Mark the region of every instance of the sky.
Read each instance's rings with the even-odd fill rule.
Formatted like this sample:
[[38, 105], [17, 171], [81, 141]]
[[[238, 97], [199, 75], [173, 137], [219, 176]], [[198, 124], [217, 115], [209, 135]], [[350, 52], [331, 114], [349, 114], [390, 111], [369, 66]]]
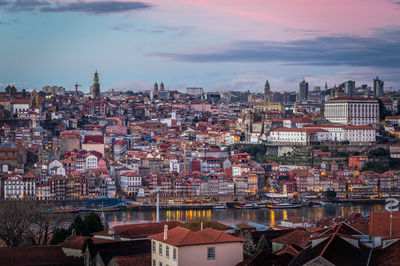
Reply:
[[330, 87], [350, 79], [356, 81], [356, 85], [368, 84], [372, 87], [372, 79], [377, 76], [384, 80], [386, 90], [400, 89], [400, 0], [177, 0], [118, 0], [0, 0], [0, 89], [11, 83], [19, 89], [40, 89], [44, 86], [62, 86], [71, 91], [76, 82], [83, 85], [81, 89], [88, 92], [93, 79], [93, 73], [98, 70], [102, 90], [127, 90], [150, 89], [155, 82], [163, 82], [166, 89], [182, 90], [187, 87], [202, 87], [209, 91], [235, 90], [261, 92], [265, 81], [269, 80], [272, 91], [296, 91], [302, 78], [309, 82], [311, 90], [314, 86], [324, 86], [326, 81]]

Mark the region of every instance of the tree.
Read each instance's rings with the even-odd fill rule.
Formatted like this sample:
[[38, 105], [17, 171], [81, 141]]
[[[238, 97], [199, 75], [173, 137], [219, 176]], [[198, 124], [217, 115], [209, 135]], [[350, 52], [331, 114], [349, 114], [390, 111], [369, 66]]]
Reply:
[[31, 224], [31, 218], [37, 210], [37, 209], [33, 202], [25, 201], [5, 201], [1, 202], [0, 209], [0, 239], [4, 241], [6, 245], [11, 247], [15, 247], [23, 245], [26, 236], [29, 231]]
[[269, 248], [268, 242], [265, 237], [265, 235], [262, 235], [258, 242], [256, 252], [258, 252], [264, 250], [268, 250]]
[[89, 237], [85, 239], [82, 245], [82, 249], [81, 247], [82, 253], [86, 253], [85, 252], [88, 246], [89, 247], [93, 245], [93, 241], [92, 238]]
[[95, 232], [99, 232], [103, 230], [104, 230], [100, 217], [95, 213], [92, 210], [84, 219], [84, 223], [86, 224], [86, 228], [88, 233], [91, 234]]
[[337, 194], [335, 191], [328, 190], [323, 192], [324, 196], [330, 199], [335, 198]]
[[62, 228], [58, 228], [54, 231], [52, 239], [50, 243], [52, 245], [56, 245], [65, 241], [71, 234], [71, 230]]
[[70, 225], [69, 230], [74, 230], [76, 235], [84, 236], [88, 236], [89, 234], [88, 232], [86, 223], [83, 221], [80, 215], [77, 215], [74, 220], [72, 224]]
[[34, 243], [37, 245], [47, 245], [49, 240], [53, 235], [55, 231], [65, 220], [65, 215], [57, 215], [46, 212], [43, 208], [40, 210], [35, 212], [31, 217], [31, 225], [29, 231], [30, 235], [33, 236]]
[[239, 238], [246, 240], [246, 242], [244, 242], [243, 249], [243, 253], [244, 259], [246, 259], [254, 254], [256, 250], [256, 247], [254, 241], [251, 236], [251, 234], [247, 231], [243, 231], [239, 234]]

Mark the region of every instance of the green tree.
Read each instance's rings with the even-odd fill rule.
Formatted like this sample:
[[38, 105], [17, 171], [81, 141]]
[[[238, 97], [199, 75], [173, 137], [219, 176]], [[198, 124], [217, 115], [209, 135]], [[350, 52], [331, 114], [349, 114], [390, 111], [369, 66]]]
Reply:
[[88, 246], [89, 247], [93, 245], [93, 241], [92, 238], [89, 237], [85, 239], [82, 245], [82, 249], [81, 247], [82, 253], [86, 253], [85, 252]]
[[268, 242], [265, 237], [265, 235], [262, 235], [258, 242], [256, 252], [262, 251], [263, 250], [267, 250], [269, 249]]
[[91, 234], [95, 232], [99, 232], [103, 230], [104, 230], [100, 217], [94, 212], [92, 210], [84, 219], [84, 223], [86, 224], [86, 228], [88, 233]]
[[52, 239], [50, 243], [52, 245], [56, 245], [63, 242], [71, 235], [71, 231], [69, 229], [59, 228], [54, 231]]
[[334, 191], [328, 190], [323, 192], [324, 196], [331, 199], [336, 197], [337, 193]]
[[69, 230], [75, 230], [76, 235], [84, 236], [88, 236], [89, 235], [86, 223], [83, 221], [80, 215], [77, 215], [74, 220], [72, 224], [70, 225]]

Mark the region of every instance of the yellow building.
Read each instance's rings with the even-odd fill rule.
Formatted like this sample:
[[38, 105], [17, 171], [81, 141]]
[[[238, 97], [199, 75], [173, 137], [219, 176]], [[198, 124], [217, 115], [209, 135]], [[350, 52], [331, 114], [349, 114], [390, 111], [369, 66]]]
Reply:
[[264, 102], [258, 102], [254, 103], [253, 108], [255, 110], [259, 112], [277, 111], [283, 113], [285, 109], [284, 110], [284, 105], [280, 102], [266, 102], [262, 101]]

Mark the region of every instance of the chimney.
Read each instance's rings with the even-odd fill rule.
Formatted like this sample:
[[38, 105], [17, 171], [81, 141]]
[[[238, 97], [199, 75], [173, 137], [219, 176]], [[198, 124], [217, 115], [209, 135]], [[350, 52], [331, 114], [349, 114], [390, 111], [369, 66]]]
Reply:
[[201, 230], [203, 230], [203, 222], [201, 220], [200, 229]]
[[164, 235], [163, 240], [167, 240], [168, 226], [169, 225], [165, 225], [164, 228]]

